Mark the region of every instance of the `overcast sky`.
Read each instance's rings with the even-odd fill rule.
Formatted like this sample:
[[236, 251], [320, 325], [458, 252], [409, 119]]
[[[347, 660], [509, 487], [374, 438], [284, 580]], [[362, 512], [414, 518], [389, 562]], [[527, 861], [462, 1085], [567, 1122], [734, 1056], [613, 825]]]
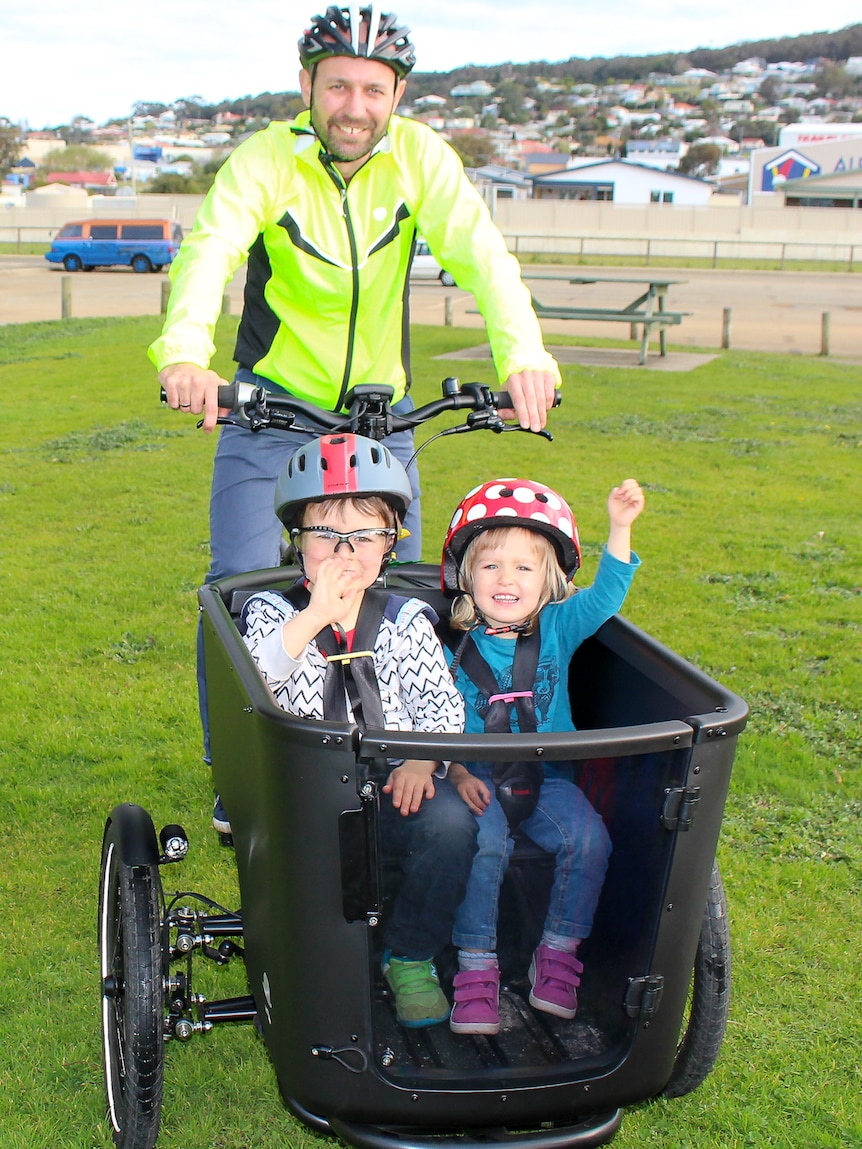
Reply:
[[[40, 0], [39, 4], [5, 0], [0, 18], [0, 115], [35, 129], [67, 123], [78, 114], [100, 122], [127, 115], [138, 100], [167, 103], [194, 95], [210, 102], [298, 89], [296, 40], [314, 12], [325, 9], [308, 0], [287, 4], [280, 0], [151, 0], [145, 4], [104, 4], [103, 0]], [[833, 0], [822, 8], [805, 0], [726, 0], [713, 6], [697, 0], [666, 0], [660, 5], [614, 0], [588, 4], [558, 0], [400, 0], [392, 2], [401, 19], [412, 28], [420, 71], [448, 71], [460, 65], [562, 60], [574, 57], [637, 55], [731, 45], [742, 41], [838, 29], [862, 20], [859, 0]]]

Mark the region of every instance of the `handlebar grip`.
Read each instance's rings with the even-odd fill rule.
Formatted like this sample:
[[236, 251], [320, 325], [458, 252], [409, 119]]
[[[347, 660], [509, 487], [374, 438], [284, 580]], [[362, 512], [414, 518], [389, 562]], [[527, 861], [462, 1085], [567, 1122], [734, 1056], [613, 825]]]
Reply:
[[[223, 384], [218, 387], [218, 407], [237, 412], [243, 403], [248, 401], [256, 388], [251, 384], [235, 381], [229, 384]], [[165, 388], [160, 387], [160, 402], [163, 404], [167, 403], [167, 394]]]
[[235, 381], [230, 384], [218, 386], [218, 404], [219, 408], [226, 408], [234, 412], [238, 408], [239, 402], [239, 388], [243, 385]]

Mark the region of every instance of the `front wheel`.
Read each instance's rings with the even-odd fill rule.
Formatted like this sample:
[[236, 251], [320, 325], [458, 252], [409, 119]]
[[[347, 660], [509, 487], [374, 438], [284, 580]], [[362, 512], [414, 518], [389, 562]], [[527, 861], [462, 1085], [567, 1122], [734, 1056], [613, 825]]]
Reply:
[[63, 258], [63, 265], [66, 271], [71, 272], [76, 272], [82, 269], [82, 261], [77, 255], [69, 254]]
[[131, 261], [131, 266], [136, 273], [148, 273], [152, 271], [152, 265], [148, 257], [142, 254], [136, 254]]
[[156, 864], [127, 865], [121, 855], [119, 825], [113, 820], [106, 826], [101, 860], [98, 935], [102, 992], [102, 1014], [101, 1019], [106, 1095], [114, 1142], [119, 1149], [154, 1149], [160, 1123], [163, 1083], [164, 1037], [164, 987], [160, 917], [161, 881]]
[[660, 1095], [669, 1098], [682, 1097], [698, 1087], [714, 1067], [724, 1036], [729, 1012], [731, 977], [731, 952], [726, 899], [718, 864], [714, 863], [689, 990], [688, 999], [675, 1061], [670, 1079]]
[[455, 280], [453, 275], [447, 271], [443, 270], [440, 274], [439, 278], [442, 285], [448, 287], [452, 287], [456, 285]]

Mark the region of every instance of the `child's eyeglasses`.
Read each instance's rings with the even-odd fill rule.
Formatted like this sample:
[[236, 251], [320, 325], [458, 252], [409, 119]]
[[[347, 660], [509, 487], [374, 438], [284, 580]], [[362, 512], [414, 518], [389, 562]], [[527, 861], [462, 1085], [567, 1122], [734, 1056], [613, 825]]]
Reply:
[[371, 528], [340, 532], [320, 525], [301, 528], [293, 528], [290, 532], [291, 539], [301, 548], [303, 544], [301, 536], [307, 535], [317, 548], [330, 550], [335, 553], [342, 544], [347, 544], [352, 552], [372, 551], [395, 539], [396, 531], [391, 528]]

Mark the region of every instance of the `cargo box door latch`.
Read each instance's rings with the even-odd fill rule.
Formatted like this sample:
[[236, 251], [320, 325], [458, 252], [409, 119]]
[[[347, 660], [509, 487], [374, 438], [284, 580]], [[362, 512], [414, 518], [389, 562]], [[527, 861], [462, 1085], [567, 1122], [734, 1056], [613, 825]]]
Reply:
[[624, 1007], [628, 1017], [648, 1020], [655, 1016], [658, 1011], [664, 988], [664, 975], [649, 975], [630, 979], [625, 996]]
[[694, 811], [700, 797], [700, 787], [665, 788], [665, 799], [662, 814], [662, 825], [668, 830], [688, 831], [691, 827], [694, 815]]

